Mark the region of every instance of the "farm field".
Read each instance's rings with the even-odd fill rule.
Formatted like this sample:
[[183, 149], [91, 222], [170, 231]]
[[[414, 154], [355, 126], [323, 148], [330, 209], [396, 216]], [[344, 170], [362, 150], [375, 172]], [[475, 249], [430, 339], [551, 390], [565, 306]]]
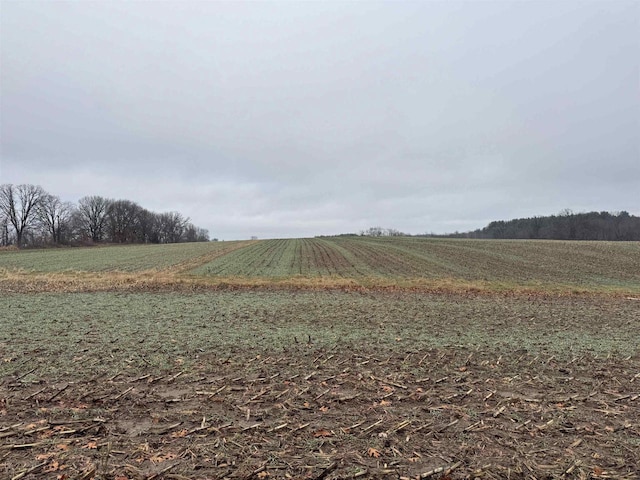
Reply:
[[243, 242], [208, 242], [204, 243], [169, 244], [159, 245], [133, 245], [77, 248], [44, 249], [17, 251], [6, 250], [0, 252], [0, 269], [42, 273], [59, 272], [137, 272], [142, 271], [190, 268], [194, 261], [198, 264], [206, 262], [219, 255], [224, 254], [244, 244]]
[[636, 242], [491, 241], [448, 239], [341, 237], [292, 239], [171, 245], [123, 246], [14, 252], [0, 252], [0, 283], [19, 285], [46, 284], [48, 288], [107, 289], [119, 284], [139, 284], [141, 288], [183, 285], [202, 286], [272, 287], [276, 286], [310, 288], [397, 287], [430, 290], [534, 291], [636, 294], [640, 292], [640, 244]]
[[515, 241], [492, 241], [409, 238], [336, 237], [309, 239], [273, 240], [260, 242], [217, 258], [192, 270], [194, 274], [218, 276], [285, 277], [300, 275], [304, 277], [331, 277], [357, 279], [427, 279], [432, 280], [455, 278], [470, 281], [488, 281], [522, 283], [545, 282], [559, 284], [613, 286], [640, 283], [640, 245], [636, 243]]
[[[152, 480], [305, 478], [310, 480], [359, 478], [402, 479], [602, 478], [637, 479], [640, 468], [640, 309], [637, 244], [553, 242], [489, 242], [406, 239], [325, 238], [190, 245], [100, 248], [0, 253], [0, 479]], [[99, 252], [103, 259], [72, 263], [87, 252]], [[70, 255], [58, 265], [48, 255]], [[552, 266], [562, 259], [567, 270]]]

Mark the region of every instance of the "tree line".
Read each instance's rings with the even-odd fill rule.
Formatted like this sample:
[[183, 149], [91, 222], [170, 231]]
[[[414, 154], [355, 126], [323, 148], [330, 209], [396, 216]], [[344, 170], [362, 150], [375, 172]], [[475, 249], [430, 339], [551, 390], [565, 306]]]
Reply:
[[61, 200], [58, 196], [48, 193], [41, 186], [27, 184], [17, 185], [3, 183], [0, 187], [0, 246], [15, 245], [19, 247], [32, 246], [109, 243], [169, 243], [210, 241], [208, 230], [193, 225], [188, 218], [177, 212], [155, 213], [144, 208], [132, 201], [124, 199], [115, 200], [96, 195], [86, 196], [80, 199], [77, 204]]
[[565, 210], [556, 215], [514, 219], [507, 221], [493, 221], [484, 228], [469, 232], [443, 235], [445, 237], [491, 239], [538, 239], [571, 240], [633, 241], [640, 241], [640, 217], [632, 215], [625, 211], [615, 213], [603, 212], [574, 213], [569, 210]]
[[372, 227], [357, 233], [346, 233], [337, 236], [397, 237], [402, 236], [448, 238], [503, 239], [538, 239], [561, 240], [640, 241], [640, 217], [632, 215], [625, 211], [613, 213], [603, 212], [574, 213], [570, 210], [566, 209], [556, 215], [522, 218], [505, 221], [493, 221], [483, 228], [472, 231], [443, 234], [428, 233], [414, 235], [402, 232], [392, 228]]
[[359, 233], [360, 236], [383, 237], [392, 237], [405, 236], [409, 235], [402, 232], [392, 228], [385, 228], [377, 226], [375, 227], [371, 227], [366, 230], [361, 230]]

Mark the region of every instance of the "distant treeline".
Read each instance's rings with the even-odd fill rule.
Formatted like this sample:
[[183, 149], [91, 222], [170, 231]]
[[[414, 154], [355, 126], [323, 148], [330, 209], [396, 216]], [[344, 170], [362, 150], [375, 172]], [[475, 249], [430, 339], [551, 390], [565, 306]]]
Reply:
[[453, 238], [500, 239], [539, 239], [562, 240], [592, 240], [615, 241], [640, 241], [640, 217], [632, 215], [625, 211], [615, 213], [603, 212], [574, 213], [569, 210], [565, 210], [557, 215], [515, 219], [507, 221], [493, 221], [484, 228], [469, 232], [457, 232], [449, 234], [437, 234], [431, 233], [414, 235], [402, 232], [392, 228], [374, 227], [355, 233], [346, 233], [337, 236], [396, 237], [401, 236]]
[[86, 196], [80, 199], [77, 204], [63, 201], [57, 196], [49, 194], [39, 186], [27, 184], [20, 185], [2, 184], [0, 188], [0, 246], [16, 245], [17, 247], [75, 244], [116, 243], [168, 243], [209, 241], [208, 230], [194, 226], [188, 218], [177, 212], [154, 213], [129, 200], [122, 199], [116, 200], [98, 196]]
[[494, 221], [485, 227], [471, 232], [442, 235], [443, 237], [456, 238], [501, 239], [543, 239], [566, 240], [595, 240], [618, 241], [640, 241], [640, 217], [634, 216], [625, 211], [617, 213], [601, 212], [576, 213], [566, 210], [557, 215], [515, 219], [507, 221]]

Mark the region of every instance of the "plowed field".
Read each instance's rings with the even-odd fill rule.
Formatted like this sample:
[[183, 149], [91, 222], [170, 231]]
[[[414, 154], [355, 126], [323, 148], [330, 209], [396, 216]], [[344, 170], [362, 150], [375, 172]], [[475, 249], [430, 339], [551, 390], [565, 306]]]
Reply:
[[[210, 286], [218, 284], [244, 286], [281, 284], [300, 287], [318, 286], [413, 287], [431, 290], [440, 289], [508, 291], [518, 289], [562, 291], [572, 293], [579, 291], [613, 293], [640, 293], [640, 244], [636, 242], [487, 241], [410, 238], [331, 237], [308, 239], [285, 239], [242, 242], [217, 242], [197, 244], [126, 246], [22, 251], [0, 251], [0, 283], [33, 281], [53, 283], [81, 281], [95, 289], [97, 281], [107, 289], [110, 277], [116, 283], [191, 283]], [[133, 274], [125, 279], [123, 273]]]
[[293, 479], [326, 480], [362, 478], [391, 479], [637, 479], [640, 468], [640, 305], [637, 244], [441, 241], [437, 240], [336, 238], [264, 241], [195, 246], [121, 247], [0, 254], [0, 384], [0, 478], [73, 480]]
[[289, 278], [294, 277], [336, 279], [352, 279], [361, 284], [387, 284], [389, 279], [407, 282], [433, 281], [453, 279], [469, 282], [489, 282], [508, 286], [521, 285], [561, 285], [582, 288], [594, 287], [602, 289], [628, 287], [640, 292], [640, 244], [636, 243], [450, 240], [443, 239], [338, 237], [332, 238], [273, 240], [259, 242], [215, 259], [192, 270], [191, 274], [215, 277]]

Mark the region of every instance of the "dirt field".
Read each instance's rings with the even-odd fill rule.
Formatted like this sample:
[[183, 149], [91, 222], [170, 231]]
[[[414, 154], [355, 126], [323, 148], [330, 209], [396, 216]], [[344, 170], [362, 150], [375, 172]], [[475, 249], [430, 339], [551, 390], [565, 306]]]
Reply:
[[0, 475], [1, 479], [231, 479], [300, 478], [312, 479], [365, 478], [640, 478], [640, 302], [634, 297], [413, 293], [409, 292], [249, 290], [198, 292], [131, 292], [123, 287], [107, 292], [72, 293], [60, 292], [6, 293], [0, 295]]

